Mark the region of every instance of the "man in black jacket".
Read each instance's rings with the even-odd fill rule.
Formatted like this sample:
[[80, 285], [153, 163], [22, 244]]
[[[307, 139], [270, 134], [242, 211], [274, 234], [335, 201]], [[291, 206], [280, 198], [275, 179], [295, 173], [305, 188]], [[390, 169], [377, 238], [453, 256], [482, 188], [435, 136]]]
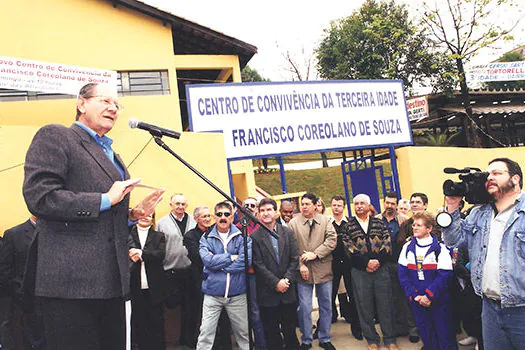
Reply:
[[[281, 330], [284, 336], [284, 344], [286, 350], [298, 349], [299, 345], [295, 330], [296, 326], [296, 315], [297, 303], [295, 287], [295, 280], [298, 270], [298, 260], [299, 252], [296, 245], [293, 233], [290, 229], [276, 223], [277, 204], [272, 198], [263, 198], [258, 205], [260, 219], [265, 227], [261, 227], [252, 233], [253, 247], [253, 260], [256, 276], [257, 301], [259, 305], [268, 349], [283, 349], [283, 340], [281, 336]], [[268, 230], [273, 231], [278, 238], [274, 237]]]
[[166, 239], [162, 232], [155, 231], [152, 227], [154, 214], [141, 219], [132, 229], [128, 240], [129, 250], [129, 257], [132, 262], [131, 269], [131, 283], [130, 287], [132, 303], [132, 339], [138, 345], [140, 350], [165, 350], [164, 317], [163, 303], [165, 296], [165, 278], [163, 264], [166, 248]]
[[23, 292], [22, 285], [24, 279], [25, 269], [29, 247], [33, 238], [35, 233], [36, 217], [32, 216], [27, 221], [10, 229], [6, 230], [0, 244], [0, 284], [5, 286], [11, 300], [10, 309], [5, 315], [9, 330], [2, 335], [3, 346], [7, 349], [45, 349], [44, 333], [44, 327], [41, 316], [35, 311], [32, 298], [30, 298]]

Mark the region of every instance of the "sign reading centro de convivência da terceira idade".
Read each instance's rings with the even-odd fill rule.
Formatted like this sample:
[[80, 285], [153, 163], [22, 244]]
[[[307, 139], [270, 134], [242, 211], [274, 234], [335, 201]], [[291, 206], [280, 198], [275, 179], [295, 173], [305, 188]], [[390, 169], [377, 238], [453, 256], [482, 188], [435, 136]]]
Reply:
[[344, 150], [368, 147], [378, 147], [412, 144], [412, 135], [408, 119], [402, 81], [390, 80], [370, 80], [366, 81], [319, 81], [271, 83], [238, 83], [191, 85], [186, 86], [191, 131], [197, 132], [223, 132], [227, 159], [232, 160], [331, 150]]

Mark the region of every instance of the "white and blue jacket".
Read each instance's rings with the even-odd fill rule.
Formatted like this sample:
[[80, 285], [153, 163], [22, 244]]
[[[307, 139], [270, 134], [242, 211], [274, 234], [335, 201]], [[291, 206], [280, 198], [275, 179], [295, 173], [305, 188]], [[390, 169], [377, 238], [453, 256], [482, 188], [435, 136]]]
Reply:
[[[209, 233], [203, 234], [200, 240], [199, 251], [204, 267], [203, 271], [202, 290], [204, 294], [216, 296], [229, 297], [235, 296], [246, 292], [244, 242], [241, 231], [232, 224], [227, 240], [223, 242], [214, 225]], [[251, 266], [252, 260], [252, 255], [251, 238], [248, 236], [248, 265]], [[238, 255], [237, 259], [232, 262], [231, 255]]]
[[[432, 240], [430, 244], [425, 246], [420, 245], [416, 238], [412, 239], [403, 246], [398, 263], [398, 269], [399, 281], [409, 301], [413, 301], [417, 295], [426, 295], [433, 305], [439, 304], [441, 302], [446, 302], [450, 299], [449, 288], [453, 279], [452, 259], [449, 251], [445, 245], [439, 242], [436, 235], [431, 234]], [[416, 245], [418, 245], [424, 253], [423, 261], [418, 263], [416, 256]]]

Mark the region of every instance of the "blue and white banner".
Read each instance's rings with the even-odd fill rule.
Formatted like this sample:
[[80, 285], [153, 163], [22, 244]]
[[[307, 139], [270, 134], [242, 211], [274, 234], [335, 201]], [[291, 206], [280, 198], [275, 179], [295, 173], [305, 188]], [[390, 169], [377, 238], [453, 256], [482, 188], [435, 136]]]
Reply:
[[502, 81], [525, 80], [525, 61], [518, 61], [516, 62], [497, 62], [486, 64], [476, 65], [470, 68], [466, 74], [468, 82], [487, 82]]
[[225, 140], [226, 153], [228, 160], [332, 150], [344, 150], [368, 147], [381, 147], [389, 145], [405, 145], [412, 144], [412, 135], [408, 118], [402, 82], [389, 80], [376, 81], [318, 81], [279, 83], [241, 83], [201, 85], [187, 85], [188, 107], [192, 131], [223, 131]]

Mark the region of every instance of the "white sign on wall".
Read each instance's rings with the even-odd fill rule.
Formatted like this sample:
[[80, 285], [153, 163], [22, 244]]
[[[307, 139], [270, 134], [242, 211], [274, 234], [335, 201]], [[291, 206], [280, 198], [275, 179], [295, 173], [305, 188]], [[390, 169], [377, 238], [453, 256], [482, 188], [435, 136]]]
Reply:
[[520, 61], [516, 62], [498, 62], [473, 66], [467, 73], [467, 80], [470, 82], [481, 82], [502, 81], [525, 80], [525, 61]]
[[114, 71], [66, 65], [57, 63], [53, 63], [0, 56], [0, 88], [11, 89], [25, 91], [31, 91], [66, 94], [76, 95], [83, 85], [90, 83], [106, 84], [117, 87], [117, 73]]
[[231, 160], [298, 153], [391, 145], [405, 145], [412, 144], [412, 135], [408, 119], [402, 81], [379, 80], [375, 81], [321, 81], [273, 83], [243, 83], [192, 85], [186, 87], [191, 131], [223, 131], [227, 158]]
[[407, 105], [408, 116], [410, 121], [414, 120], [418, 120], [426, 118], [429, 116], [428, 103], [427, 96], [422, 96], [424, 97], [419, 97], [407, 99], [406, 103]]

